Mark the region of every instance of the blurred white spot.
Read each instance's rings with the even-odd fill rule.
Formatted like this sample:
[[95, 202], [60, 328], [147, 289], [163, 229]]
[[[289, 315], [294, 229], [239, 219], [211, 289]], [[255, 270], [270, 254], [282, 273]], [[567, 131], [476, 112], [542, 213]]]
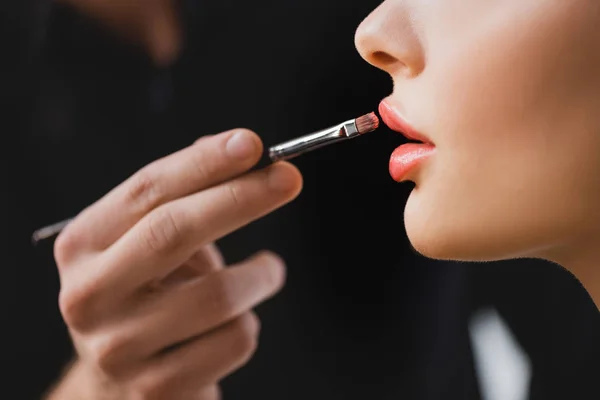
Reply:
[[528, 400], [531, 375], [531, 363], [529, 358], [521, 348], [506, 324], [494, 309], [479, 311], [473, 316], [469, 325], [470, 336], [473, 349], [475, 367], [481, 391], [482, 400]]

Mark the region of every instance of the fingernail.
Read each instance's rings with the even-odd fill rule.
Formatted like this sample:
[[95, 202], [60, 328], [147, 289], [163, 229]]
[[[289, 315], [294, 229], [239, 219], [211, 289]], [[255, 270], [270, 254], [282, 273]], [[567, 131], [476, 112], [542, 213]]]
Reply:
[[291, 171], [291, 169], [280, 165], [271, 167], [268, 178], [268, 183], [270, 188], [277, 191], [287, 191], [291, 190], [294, 185], [294, 175]]
[[239, 131], [234, 134], [228, 141], [226, 145], [226, 150], [229, 155], [234, 158], [240, 159], [240, 160], [248, 158], [253, 155], [256, 150], [256, 145], [255, 141], [250, 133], [245, 131]]

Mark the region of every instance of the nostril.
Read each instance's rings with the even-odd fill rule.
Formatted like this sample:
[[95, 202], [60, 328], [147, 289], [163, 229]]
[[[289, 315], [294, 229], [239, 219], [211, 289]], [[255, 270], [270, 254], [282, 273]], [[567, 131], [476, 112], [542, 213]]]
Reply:
[[398, 60], [394, 57], [387, 53], [383, 51], [377, 51], [372, 53], [371, 57], [374, 64], [377, 65], [384, 66], [388, 66], [397, 62]]

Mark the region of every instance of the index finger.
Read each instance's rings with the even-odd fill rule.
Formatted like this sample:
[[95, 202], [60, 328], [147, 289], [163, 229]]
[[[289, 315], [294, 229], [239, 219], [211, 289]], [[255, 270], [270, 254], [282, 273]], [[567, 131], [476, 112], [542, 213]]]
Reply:
[[77, 242], [76, 248], [80, 250], [97, 251], [105, 250], [149, 212], [163, 204], [208, 188], [239, 175], [252, 167], [259, 160], [263, 147], [260, 138], [253, 132], [243, 129], [237, 129], [203, 139], [184, 149], [152, 163], [140, 170], [97, 202], [84, 211], [70, 224], [65, 233], [69, 238], [68, 243]]

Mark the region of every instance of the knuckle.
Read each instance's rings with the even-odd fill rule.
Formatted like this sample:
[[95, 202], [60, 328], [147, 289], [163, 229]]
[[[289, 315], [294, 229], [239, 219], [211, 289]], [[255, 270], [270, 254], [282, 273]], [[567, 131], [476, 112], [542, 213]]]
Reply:
[[54, 245], [54, 254], [55, 260], [59, 269], [63, 269], [69, 262], [77, 251], [80, 245], [77, 236], [74, 234], [72, 229], [66, 228], [56, 239]]
[[239, 185], [234, 182], [230, 182], [225, 185], [227, 191], [228, 199], [232, 208], [241, 208], [242, 204], [242, 198], [241, 191]]
[[127, 358], [132, 341], [126, 337], [121, 335], [112, 334], [96, 338], [89, 344], [88, 355], [97, 368], [110, 376], [114, 376], [118, 373], [119, 367], [119, 360]]
[[142, 230], [142, 242], [144, 246], [153, 252], [158, 253], [164, 253], [174, 251], [182, 242], [184, 237], [182, 228], [175, 215], [173, 210], [167, 207], [162, 207], [147, 216], [145, 229]]
[[59, 309], [64, 320], [67, 325], [74, 330], [78, 330], [81, 326], [83, 321], [82, 320], [85, 314], [82, 310], [81, 304], [75, 295], [61, 288], [59, 295]]
[[86, 329], [92, 319], [94, 304], [96, 297], [96, 291], [92, 288], [84, 286], [68, 288], [61, 288], [59, 295], [59, 308], [65, 322], [73, 331], [82, 331]]
[[134, 205], [141, 211], [146, 211], [154, 208], [159, 203], [160, 205], [163, 194], [152, 170], [152, 164], [143, 168], [133, 175], [127, 185], [127, 202]]

